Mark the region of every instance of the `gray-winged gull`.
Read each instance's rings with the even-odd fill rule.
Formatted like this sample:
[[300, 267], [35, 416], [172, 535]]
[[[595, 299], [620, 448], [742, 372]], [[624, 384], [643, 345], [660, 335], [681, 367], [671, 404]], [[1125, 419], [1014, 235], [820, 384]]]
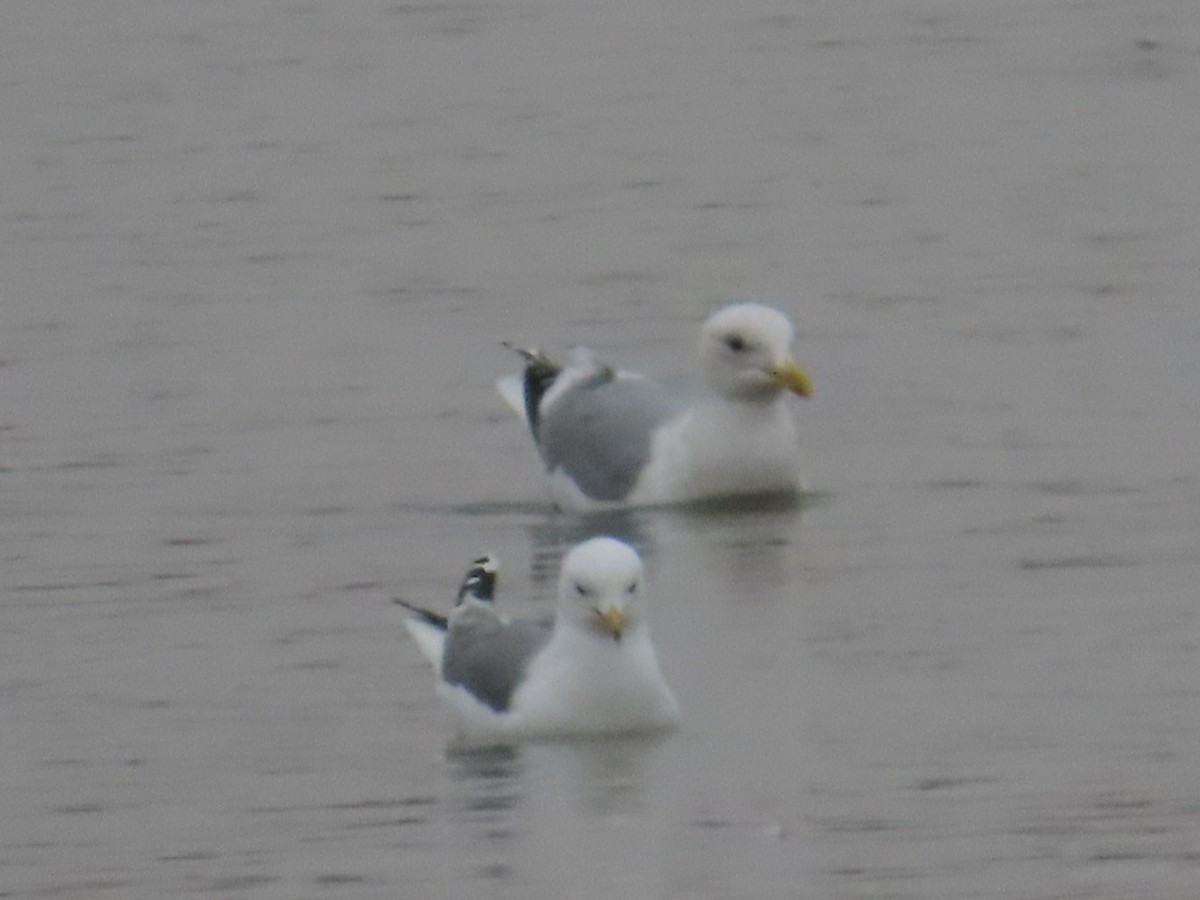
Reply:
[[799, 470], [797, 425], [787, 395], [811, 396], [812, 382], [790, 355], [795, 332], [788, 318], [776, 309], [754, 303], [740, 303], [718, 310], [703, 323], [699, 346], [700, 366], [707, 390], [691, 396], [670, 391], [652, 379], [612, 368], [585, 348], [574, 348], [563, 365], [534, 350], [518, 350], [527, 362], [523, 373], [501, 379], [496, 386], [507, 403], [524, 416], [548, 473], [553, 498], [561, 508], [579, 510], [682, 503], [722, 497], [798, 493], [804, 488]]
[[493, 606], [498, 565], [490, 555], [477, 559], [464, 580], [454, 609], [446, 616], [397, 600], [412, 612], [404, 623], [438, 674], [437, 690], [456, 714], [462, 735], [477, 739], [531, 739], [607, 733], [654, 733], [675, 727], [679, 708], [661, 673], [645, 617], [644, 579], [641, 559], [631, 547], [613, 538], [598, 537], [577, 545], [562, 561], [555, 621], [506, 619]]

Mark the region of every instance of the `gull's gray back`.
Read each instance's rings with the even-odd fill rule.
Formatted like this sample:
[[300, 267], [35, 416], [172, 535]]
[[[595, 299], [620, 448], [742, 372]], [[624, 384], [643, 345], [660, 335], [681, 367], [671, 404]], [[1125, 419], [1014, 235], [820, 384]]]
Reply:
[[538, 437], [541, 455], [549, 472], [561, 468], [592, 500], [622, 500], [632, 489], [650, 454], [651, 440], [654, 429], [680, 411], [684, 405], [681, 399], [670, 395], [654, 382], [642, 378], [626, 377], [587, 382], [567, 391], [542, 415]]
[[507, 623], [498, 618], [487, 616], [452, 623], [447, 633], [442, 662], [442, 677], [446, 682], [463, 687], [478, 699], [496, 712], [505, 712], [533, 654], [550, 638], [551, 627], [548, 623], [526, 620]]

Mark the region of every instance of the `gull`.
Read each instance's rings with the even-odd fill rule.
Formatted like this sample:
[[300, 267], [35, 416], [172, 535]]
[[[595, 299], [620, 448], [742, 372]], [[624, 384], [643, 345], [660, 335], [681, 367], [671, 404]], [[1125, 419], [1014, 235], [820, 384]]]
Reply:
[[575, 347], [561, 364], [537, 350], [516, 349], [526, 361], [524, 372], [498, 380], [497, 389], [508, 405], [524, 417], [548, 474], [551, 496], [560, 508], [577, 511], [675, 504], [752, 495], [799, 495], [804, 487], [799, 469], [797, 424], [787, 395], [811, 396], [813, 383], [791, 356], [794, 328], [783, 312], [757, 303], [738, 303], [715, 312], [702, 325], [698, 355], [706, 390], [692, 394], [675, 392], [642, 375], [615, 369], [586, 348]]
[[645, 617], [644, 576], [640, 556], [627, 544], [610, 537], [597, 537], [579, 544], [565, 557], [561, 569], [554, 621], [527, 619], [511, 620], [498, 613], [493, 604], [499, 565], [490, 553], [475, 560], [463, 581], [454, 608], [447, 616], [397, 599], [411, 614], [403, 621], [422, 652], [437, 672], [437, 691], [455, 713], [461, 736], [470, 739], [526, 740], [604, 734], [649, 734], [671, 730], [678, 722], [678, 703], [662, 676]]

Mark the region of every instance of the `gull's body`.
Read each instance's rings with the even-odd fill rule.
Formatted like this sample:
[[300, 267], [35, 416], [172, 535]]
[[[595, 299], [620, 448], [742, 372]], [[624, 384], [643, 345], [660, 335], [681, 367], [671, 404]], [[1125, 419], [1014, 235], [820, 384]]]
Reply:
[[699, 355], [707, 389], [691, 395], [673, 392], [651, 379], [613, 369], [582, 347], [571, 352], [565, 365], [557, 365], [538, 352], [523, 351], [528, 363], [523, 374], [500, 380], [497, 387], [508, 403], [524, 415], [547, 471], [552, 494], [559, 507], [580, 510], [684, 503], [708, 499], [762, 494], [799, 493], [803, 488], [798, 459], [798, 431], [788, 394], [810, 395], [812, 383], [791, 358], [792, 326], [779, 311], [756, 304], [737, 304], [714, 313], [702, 327]]
[[532, 739], [615, 733], [651, 733], [675, 727], [679, 706], [661, 674], [644, 615], [642, 562], [629, 546], [610, 538], [596, 538], [579, 545], [564, 559], [555, 621], [507, 620], [493, 608], [495, 565], [489, 556], [478, 561], [466, 578], [454, 611], [446, 617], [404, 604], [415, 613], [404, 622], [438, 673], [437, 691], [454, 711], [463, 736], [478, 739]]

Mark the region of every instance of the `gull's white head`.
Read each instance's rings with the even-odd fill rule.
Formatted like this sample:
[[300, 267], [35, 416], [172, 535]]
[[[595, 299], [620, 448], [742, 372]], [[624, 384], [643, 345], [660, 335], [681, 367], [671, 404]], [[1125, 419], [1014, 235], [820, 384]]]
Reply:
[[764, 399], [773, 397], [785, 389], [807, 398], [813, 391], [808, 374], [796, 364], [790, 353], [795, 331], [787, 317], [776, 309], [754, 303], [742, 303], [725, 307], [709, 317], [702, 327], [699, 352], [703, 373], [710, 387], [725, 397], [741, 399]]
[[596, 636], [617, 642], [642, 625], [643, 567], [638, 554], [627, 544], [610, 537], [598, 537], [579, 544], [564, 558], [559, 583], [558, 617]]

